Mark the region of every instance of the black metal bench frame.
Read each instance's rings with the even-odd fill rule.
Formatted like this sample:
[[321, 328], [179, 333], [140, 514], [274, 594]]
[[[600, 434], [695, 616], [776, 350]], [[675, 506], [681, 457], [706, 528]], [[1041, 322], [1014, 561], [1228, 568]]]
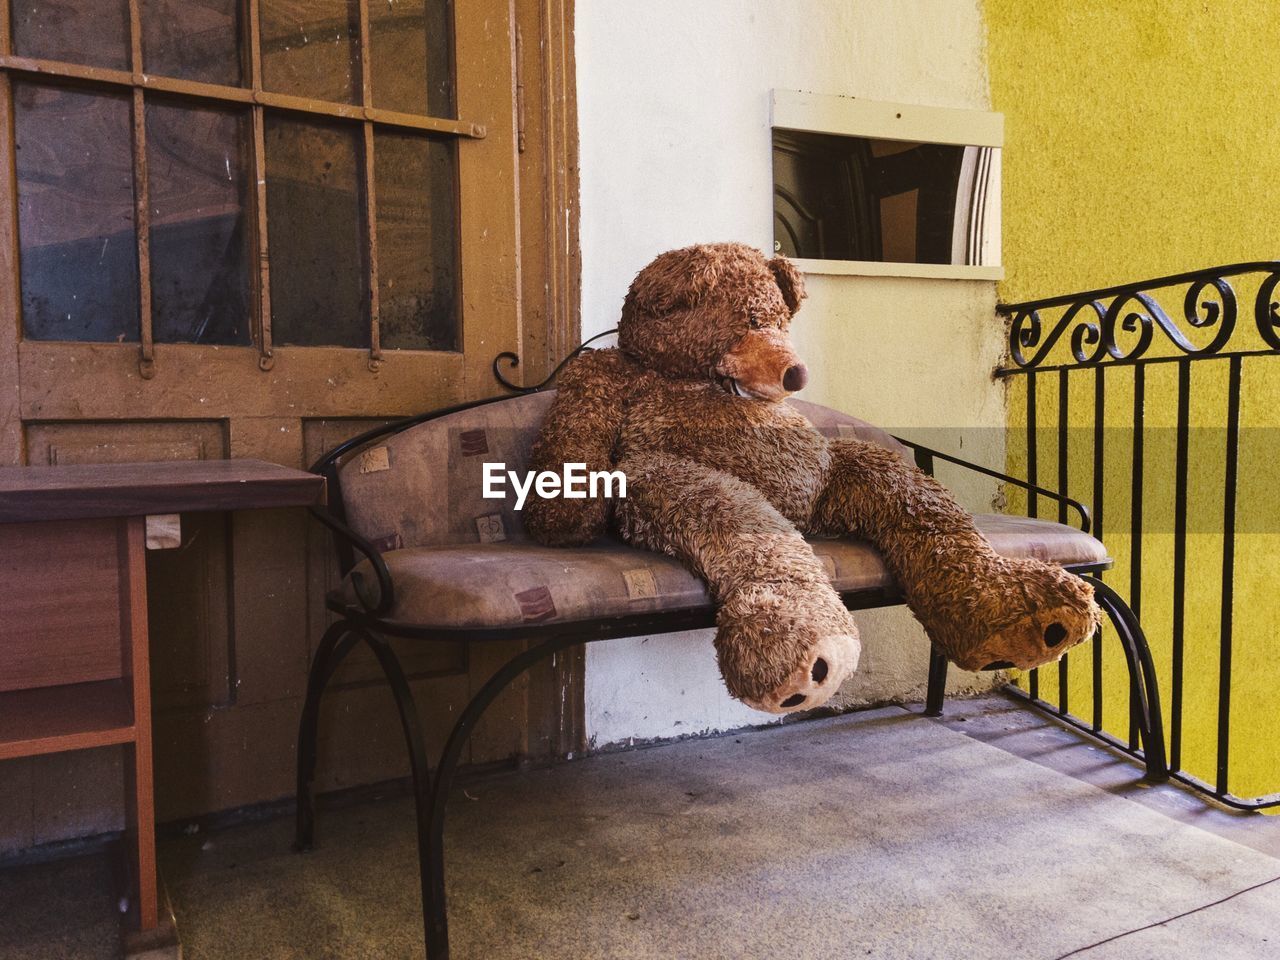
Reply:
[[[499, 396], [399, 420], [359, 435], [331, 450], [310, 469], [326, 478], [329, 508], [313, 508], [313, 515], [334, 533], [341, 573], [346, 576], [361, 556], [368, 560], [376, 581], [375, 600], [365, 601], [371, 590], [359, 589], [360, 606], [350, 605], [331, 595], [326, 606], [340, 618], [328, 628], [317, 647], [311, 666], [297, 741], [296, 850], [308, 850], [314, 841], [314, 779], [320, 706], [323, 694], [339, 664], [361, 641], [371, 649], [387, 679], [399, 713], [409, 755], [416, 816], [426, 955], [431, 960], [447, 960], [449, 953], [443, 841], [446, 804], [464, 746], [485, 710], [510, 683], [539, 661], [571, 646], [608, 639], [714, 627], [715, 613], [712, 606], [562, 623], [494, 629], [415, 626], [386, 620], [394, 604], [394, 583], [378, 548], [347, 526], [338, 467], [345, 458], [368, 444], [439, 417], [511, 398]], [[522, 641], [530, 645], [498, 670], [471, 699], [456, 720], [432, 778], [422, 731], [408, 679], [388, 639], [393, 637], [442, 642]], [[1145, 779], [1156, 783], [1168, 779], [1158, 688], [1148, 644], [1136, 616], [1124, 600], [1097, 576], [1112, 565], [1110, 560], [1065, 568], [1093, 584], [1098, 601], [1119, 635], [1130, 677], [1132, 710], [1144, 750]], [[942, 460], [1054, 500], [1079, 513], [1081, 529], [1088, 533], [1091, 518], [1085, 506], [1065, 495], [900, 438], [894, 438], [913, 450], [918, 466], [932, 474], [935, 460]], [[894, 587], [847, 591], [840, 596], [850, 611], [901, 605], [905, 601]], [[925, 716], [941, 716], [949, 661], [934, 651], [930, 658]], [[1111, 737], [1075, 723], [1080, 731], [1113, 746]]]

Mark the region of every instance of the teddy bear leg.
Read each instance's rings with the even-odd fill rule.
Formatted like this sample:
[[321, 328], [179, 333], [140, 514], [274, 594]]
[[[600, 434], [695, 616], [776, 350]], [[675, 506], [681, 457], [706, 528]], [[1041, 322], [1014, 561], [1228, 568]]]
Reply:
[[1030, 559], [1011, 559], [998, 556], [974, 525], [971, 517], [938, 482], [890, 450], [864, 441], [844, 438], [830, 441], [831, 464], [811, 519], [812, 532], [827, 535], [852, 535], [867, 539], [880, 551], [915, 614], [937, 648], [964, 669], [1032, 668], [1059, 658], [1068, 649], [1092, 635], [1101, 618], [1089, 584], [1057, 566]]
[[631, 544], [677, 557], [705, 580], [718, 606], [716, 648], [722, 675], [730, 694], [755, 708], [778, 714], [813, 708], [827, 701], [857, 665], [860, 649], [857, 628], [811, 549], [792, 523], [780, 514], [757, 489], [728, 474], [689, 460], [660, 453], [624, 459], [617, 467], [627, 476], [626, 496], [617, 502], [616, 519], [620, 535]]

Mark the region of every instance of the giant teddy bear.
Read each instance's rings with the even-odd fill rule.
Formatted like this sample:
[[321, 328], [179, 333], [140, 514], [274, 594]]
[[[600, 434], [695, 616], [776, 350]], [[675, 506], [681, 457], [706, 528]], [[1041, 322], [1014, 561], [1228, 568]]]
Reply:
[[583, 352], [565, 367], [533, 451], [533, 469], [561, 471], [564, 463], [585, 463], [588, 470], [621, 469], [628, 481], [623, 499], [530, 499], [523, 516], [531, 536], [548, 545], [581, 545], [611, 531], [632, 545], [674, 555], [705, 580], [717, 605], [716, 652], [728, 692], [757, 709], [783, 714], [824, 704], [856, 666], [860, 650], [857, 628], [804, 537], [856, 537], [874, 544], [936, 648], [965, 669], [1038, 666], [1091, 635], [1100, 617], [1089, 585], [1061, 568], [1031, 559], [1007, 559], [996, 554], [943, 486], [890, 450], [859, 439], [825, 437], [783, 399], [805, 386], [808, 372], [789, 341], [788, 328], [805, 296], [801, 274], [789, 261], [734, 242], [699, 245], [662, 254], [637, 275], [623, 303], [617, 348]]

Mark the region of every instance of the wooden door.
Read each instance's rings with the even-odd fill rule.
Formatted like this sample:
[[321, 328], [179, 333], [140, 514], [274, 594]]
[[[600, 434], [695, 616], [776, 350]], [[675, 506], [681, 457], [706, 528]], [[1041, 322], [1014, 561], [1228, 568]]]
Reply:
[[[0, 0], [0, 156], [8, 173], [0, 215], [0, 463], [73, 463], [180, 458], [254, 457], [300, 467], [370, 423], [496, 393], [490, 365], [498, 351], [518, 351], [528, 374], [537, 375], [576, 338], [571, 9], [565, 1], [407, 0], [58, 0], [23, 6]], [[294, 734], [310, 653], [326, 621], [321, 598], [335, 580], [327, 537], [298, 510], [184, 516], [182, 547], [149, 556], [158, 815], [166, 821], [290, 796]], [[355, 655], [341, 674], [325, 715], [321, 789], [369, 783], [407, 773], [393, 708], [370, 660]], [[494, 707], [474, 746], [476, 762], [573, 750], [581, 734], [573, 711], [551, 706], [581, 696], [575, 660], [532, 676]], [[402, 650], [436, 749], [464, 701], [512, 650], [419, 647]], [[49, 767], [6, 773], [0, 815], [83, 774], [111, 781], [118, 759], [68, 756]], [[34, 820], [0, 832], [0, 849], [106, 828], [114, 815], [80, 790], [55, 825]]]

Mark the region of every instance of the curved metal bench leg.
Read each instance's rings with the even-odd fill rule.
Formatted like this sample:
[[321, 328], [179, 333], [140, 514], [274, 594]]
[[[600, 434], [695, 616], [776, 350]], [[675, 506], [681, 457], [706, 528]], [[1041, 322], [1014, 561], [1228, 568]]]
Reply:
[[430, 859], [428, 822], [431, 782], [429, 766], [426, 755], [425, 740], [415, 702], [406, 676], [394, 651], [385, 639], [369, 632], [360, 630], [361, 635], [377, 658], [390, 686], [397, 705], [410, 759], [417, 826], [418, 850], [422, 896], [425, 904], [429, 888], [427, 865]]
[[1154, 665], [1145, 635], [1131, 608], [1113, 588], [1094, 576], [1083, 576], [1094, 588], [1096, 598], [1116, 629], [1126, 656], [1147, 769], [1146, 779], [1153, 782], [1163, 782], [1169, 778], [1166, 756], [1160, 698]]
[[306, 695], [300, 721], [297, 742], [297, 778], [295, 851], [310, 850], [314, 835], [314, 802], [313, 785], [317, 756], [319, 709], [324, 691], [337, 668], [359, 639], [348, 620], [340, 620], [329, 627], [317, 647], [309, 673]]
[[427, 957], [431, 960], [447, 960], [449, 952], [445, 887], [443, 839], [447, 799], [456, 769], [466, 743], [485, 710], [512, 681], [540, 660], [582, 640], [547, 641], [514, 657], [486, 682], [466, 706], [453, 727], [439, 762], [429, 807], [429, 831], [425, 838], [420, 832], [419, 851], [424, 874], [423, 906]]
[[[296, 849], [309, 849], [313, 838], [314, 822], [312, 787], [316, 757], [316, 743], [320, 700], [327, 685], [337, 667], [354, 646], [363, 640], [377, 658], [396, 702], [410, 760], [417, 824], [421, 886], [424, 905], [429, 901], [429, 866], [440, 854], [427, 848], [430, 841], [429, 815], [432, 798], [430, 773], [421, 724], [408, 680], [393, 649], [385, 639], [362, 627], [344, 620], [333, 625], [326, 633], [317, 649], [309, 677], [298, 742], [298, 784]], [[424, 930], [429, 936], [430, 928], [424, 924]]]

